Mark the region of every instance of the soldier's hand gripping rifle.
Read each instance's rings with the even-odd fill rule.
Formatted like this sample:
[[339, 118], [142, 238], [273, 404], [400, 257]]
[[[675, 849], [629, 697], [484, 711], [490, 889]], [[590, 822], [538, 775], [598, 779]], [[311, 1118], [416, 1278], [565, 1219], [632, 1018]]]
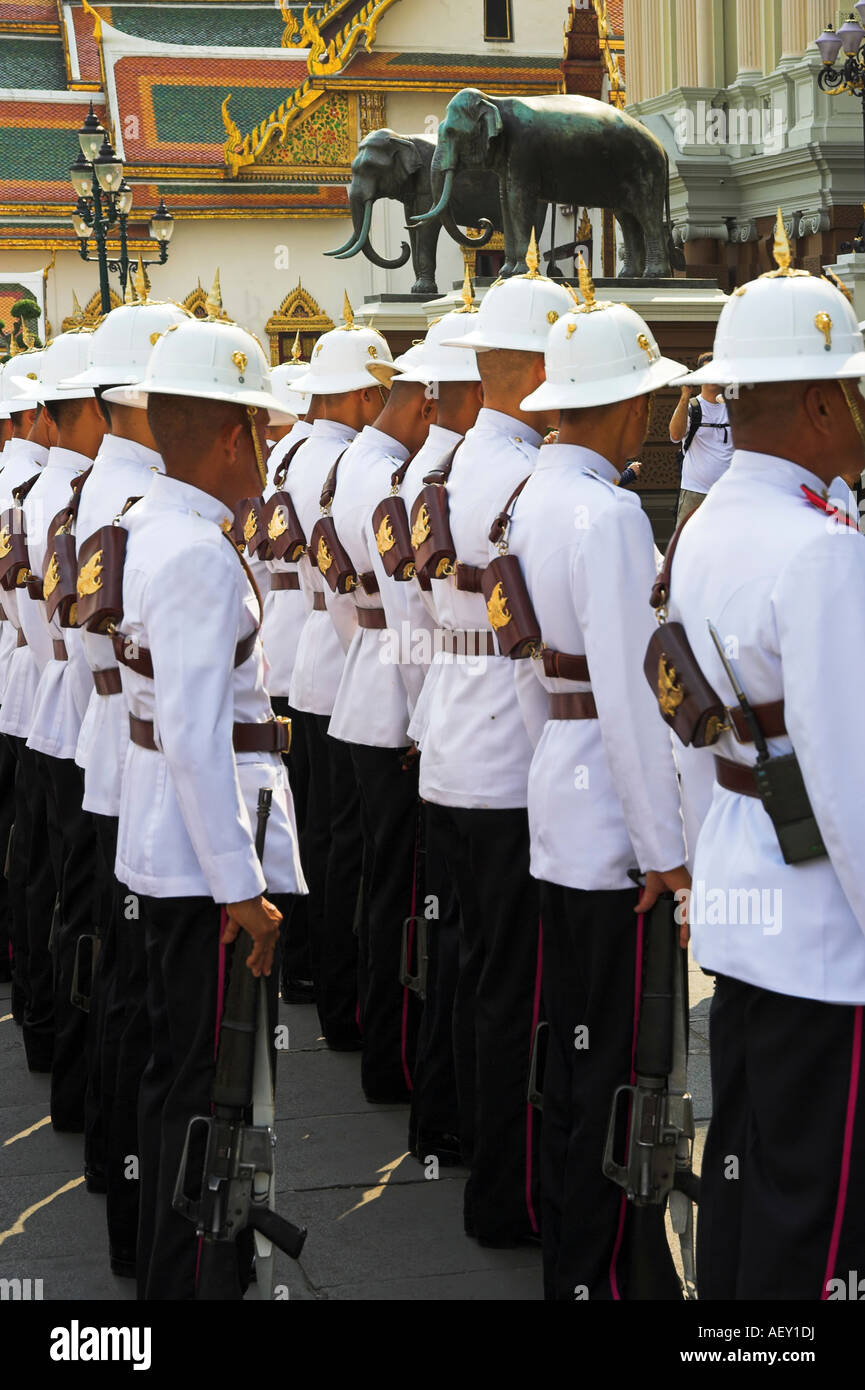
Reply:
[[[687, 1031], [688, 1027], [687, 956], [680, 946], [674, 895], [663, 894], [644, 918], [643, 971], [639, 1019], [634, 1063], [635, 1083], [615, 1090], [603, 1162], [604, 1174], [624, 1189], [632, 1206], [629, 1272], [625, 1295], [627, 1299], [671, 1300], [696, 1297], [694, 1246], [693, 1204], [699, 1200], [699, 1181], [692, 1170], [694, 1128], [691, 1098], [687, 1090]], [[672, 1226], [680, 1241], [684, 1288], [675, 1269], [666, 1235], [664, 1215], [668, 1202]], [[627, 1116], [627, 1135], [623, 1163], [616, 1160], [616, 1136]]]
[[[195, 1296], [199, 1300], [234, 1300], [242, 1298], [240, 1263], [245, 1248], [236, 1244], [244, 1231], [254, 1233], [259, 1294], [270, 1298], [270, 1242], [295, 1260], [300, 1255], [307, 1232], [282, 1218], [270, 1207], [275, 1182], [273, 1112], [265, 983], [253, 976], [245, 962], [254, 945], [246, 932], [241, 931], [236, 939], [219, 1040], [216, 1069], [212, 1091], [212, 1116], [195, 1116], [189, 1123], [173, 1199], [173, 1208], [193, 1222], [202, 1241]], [[256, 851], [262, 861], [272, 791], [259, 792]], [[254, 1123], [246, 1123], [246, 1114], [252, 1104]]]

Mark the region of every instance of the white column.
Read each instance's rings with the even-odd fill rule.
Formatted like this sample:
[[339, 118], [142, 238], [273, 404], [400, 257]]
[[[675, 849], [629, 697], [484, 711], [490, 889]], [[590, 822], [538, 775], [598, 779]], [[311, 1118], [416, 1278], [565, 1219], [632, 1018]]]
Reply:
[[794, 61], [802, 57], [810, 42], [819, 35], [822, 29], [810, 33], [809, 26], [808, 6], [801, 0], [782, 0], [781, 17], [781, 29], [782, 41], [781, 62]]
[[824, 31], [828, 22], [832, 22], [835, 28], [839, 27], [837, 7], [833, 7], [829, 0], [804, 0], [804, 7], [806, 19], [807, 47], [814, 49], [815, 41]]
[[645, 64], [643, 74], [643, 101], [663, 92], [665, 86], [664, 75], [663, 27], [661, 14], [652, 15], [652, 21], [644, 26], [643, 39], [643, 49], [645, 56]]
[[642, 101], [645, 91], [644, 73], [645, 69], [645, 55], [643, 15], [644, 11], [641, 0], [624, 0], [624, 27], [627, 75], [627, 100], [629, 105]]
[[676, 0], [676, 85], [683, 87], [691, 87], [699, 85], [699, 77], [696, 0]]
[[763, 73], [763, 18], [761, 0], [736, 0], [737, 6], [737, 81], [744, 77]]
[[697, 84], [701, 87], [715, 87], [714, 18], [713, 0], [696, 0], [696, 38], [697, 60]]

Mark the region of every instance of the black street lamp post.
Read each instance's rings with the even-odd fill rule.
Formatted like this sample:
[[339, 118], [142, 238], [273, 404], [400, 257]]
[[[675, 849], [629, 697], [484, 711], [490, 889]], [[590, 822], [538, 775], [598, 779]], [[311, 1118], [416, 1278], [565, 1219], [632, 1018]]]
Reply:
[[[865, 27], [865, 0], [861, 0], [854, 6], [859, 20], [851, 13], [847, 21], [836, 31], [830, 23], [816, 42], [823, 64], [817, 79], [820, 90], [832, 97], [846, 92], [861, 97], [863, 128], [863, 155], [865, 155]], [[852, 249], [860, 253], [865, 251], [865, 221], [863, 221], [852, 244]], [[842, 252], [851, 250], [851, 243], [844, 243], [840, 248]], [[839, 62], [843, 50], [843, 61]]]
[[[72, 221], [79, 243], [79, 254], [84, 261], [98, 264], [101, 306], [103, 314], [111, 311], [108, 271], [119, 274], [122, 295], [125, 299], [130, 267], [127, 243], [127, 225], [132, 206], [132, 190], [124, 178], [122, 162], [113, 150], [107, 135], [94, 114], [92, 104], [78, 136], [81, 151], [70, 169], [70, 178], [78, 198]], [[141, 262], [146, 266], [166, 263], [174, 222], [162, 199], [149, 227], [150, 236], [159, 243], [159, 259]], [[118, 225], [120, 241], [120, 259], [108, 259], [107, 238], [109, 228]], [[96, 241], [96, 257], [86, 254], [91, 235]]]

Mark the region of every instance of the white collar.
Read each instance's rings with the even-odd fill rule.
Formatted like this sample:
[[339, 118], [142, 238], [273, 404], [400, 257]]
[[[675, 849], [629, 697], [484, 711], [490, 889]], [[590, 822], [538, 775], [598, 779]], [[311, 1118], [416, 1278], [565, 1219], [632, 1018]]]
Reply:
[[459, 444], [463, 438], [462, 434], [433, 423], [429, 428], [426, 444], [430, 444], [439, 449], [452, 448]]
[[350, 441], [355, 438], [358, 432], [353, 428], [338, 421], [319, 418], [313, 422], [311, 438], [326, 438]]
[[9, 463], [16, 454], [26, 455], [35, 466], [44, 466], [48, 458], [49, 450], [29, 440], [16, 437], [8, 440], [3, 453], [3, 464]]
[[371, 446], [377, 454], [395, 458], [401, 462], [405, 461], [409, 456], [409, 450], [400, 442], [374, 426], [366, 425], [358, 437], [360, 443]]
[[804, 485], [810, 488], [822, 497], [827, 497], [829, 490], [825, 482], [803, 466], [783, 457], [744, 450], [734, 450], [728, 474], [733, 477], [740, 475], [758, 476], [762, 482], [789, 493]]
[[104, 436], [95, 462], [109, 464], [115, 460], [121, 460], [141, 463], [155, 472], [164, 473], [165, 467], [161, 455], [147, 446], [109, 433]]
[[508, 437], [516, 443], [524, 443], [536, 448], [542, 444], [542, 436], [522, 421], [493, 409], [483, 407], [479, 413], [474, 428]]
[[536, 468], [563, 467], [573, 468], [580, 467], [612, 483], [618, 483], [621, 475], [607, 459], [595, 451], [578, 445], [556, 443], [542, 446]]
[[219, 499], [201, 489], [176, 478], [163, 474], [159, 474], [154, 477], [149, 494], [149, 500], [173, 510], [186, 510], [212, 522], [221, 529], [231, 525], [233, 519], [226, 505]]
[[58, 446], [54, 446], [49, 449], [45, 469], [63, 469], [78, 474], [91, 467], [93, 460], [77, 452]]

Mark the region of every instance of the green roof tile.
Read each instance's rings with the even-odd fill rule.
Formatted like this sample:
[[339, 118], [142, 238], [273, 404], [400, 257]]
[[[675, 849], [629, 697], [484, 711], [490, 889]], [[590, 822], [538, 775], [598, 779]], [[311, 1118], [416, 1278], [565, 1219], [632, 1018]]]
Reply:
[[242, 4], [237, 6], [204, 4], [177, 5], [120, 4], [114, 3], [111, 10], [113, 26], [123, 32], [158, 42], [167, 42], [173, 44], [280, 48], [284, 25], [279, 10], [274, 4], [261, 9]]
[[0, 88], [36, 89], [56, 91], [66, 91], [67, 80], [62, 39], [46, 39], [19, 38], [7, 34], [0, 37]]
[[[77, 144], [74, 131], [55, 128], [27, 128], [23, 130], [9, 127], [0, 127], [0, 167], [6, 180], [60, 181], [66, 185], [69, 181], [69, 168], [76, 156]], [[69, 183], [69, 202], [75, 199]]]
[[273, 88], [255, 87], [241, 89], [237, 85], [189, 86], [161, 85], [156, 78], [151, 91], [159, 141], [186, 143], [225, 143], [225, 132], [221, 114], [221, 105], [225, 97], [232, 93], [231, 116], [242, 131], [250, 130], [279, 106], [291, 94], [285, 85]]

